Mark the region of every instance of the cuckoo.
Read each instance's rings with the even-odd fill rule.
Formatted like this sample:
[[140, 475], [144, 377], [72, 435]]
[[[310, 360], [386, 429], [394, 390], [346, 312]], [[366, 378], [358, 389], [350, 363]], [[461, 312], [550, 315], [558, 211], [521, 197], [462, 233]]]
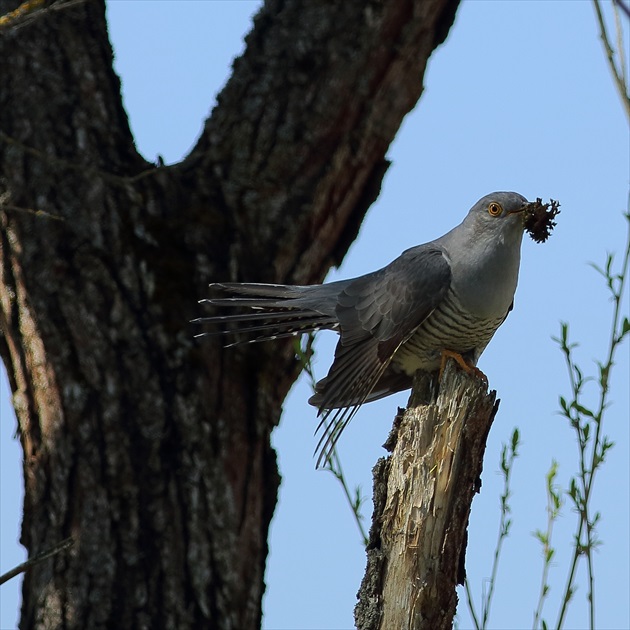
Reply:
[[[340, 334], [333, 361], [326, 377], [319, 381], [309, 402], [318, 408], [321, 421], [318, 428], [322, 433], [317, 449], [319, 466], [328, 458], [339, 436], [362, 404], [410, 388], [415, 371], [438, 372], [446, 356], [452, 356], [465, 370], [481, 375], [476, 365], [481, 354], [512, 308], [519, 270], [521, 244], [527, 217], [536, 203], [514, 192], [495, 192], [480, 199], [470, 210], [460, 225], [433, 241], [408, 249], [383, 269], [352, 279], [307, 286], [248, 283], [216, 283], [209, 286], [221, 296], [201, 301], [219, 307], [247, 307], [248, 312], [199, 318], [196, 322], [218, 325], [236, 323], [238, 332], [251, 333], [245, 341], [238, 340], [230, 345], [275, 339], [328, 329]], [[219, 331], [234, 334], [234, 330]]]

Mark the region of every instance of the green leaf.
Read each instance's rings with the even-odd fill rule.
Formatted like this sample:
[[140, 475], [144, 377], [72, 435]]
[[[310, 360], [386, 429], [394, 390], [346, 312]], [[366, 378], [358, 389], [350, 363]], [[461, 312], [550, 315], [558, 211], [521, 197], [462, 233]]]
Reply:
[[581, 414], [588, 417], [594, 418], [594, 413], [590, 410], [582, 405], [576, 402], [574, 404], [575, 409]]
[[551, 496], [552, 496], [554, 512], [554, 516], [556, 516], [559, 511], [561, 507], [562, 503], [560, 495], [556, 493], [552, 493]]
[[509, 471], [509, 467], [507, 461], [507, 447], [504, 443], [502, 446], [501, 453], [500, 467], [504, 475], [505, 477]]
[[575, 403], [575, 407], [579, 413], [580, 413], [584, 416], [588, 416], [589, 418], [593, 418], [596, 416], [595, 415], [588, 407], [584, 407], [584, 405], [580, 405], [580, 403]]
[[547, 482], [547, 488], [551, 488], [553, 482], [557, 475], [558, 467], [558, 462], [554, 459], [551, 464], [550, 468], [546, 476]]
[[566, 322], [561, 322], [561, 342], [563, 346], [567, 346], [566, 345], [568, 339], [568, 336], [569, 324]]
[[614, 254], [612, 253], [608, 253], [607, 255], [606, 268], [606, 275], [607, 279], [612, 277], [611, 272], [612, 265], [614, 260]]
[[589, 262], [588, 265], [594, 269], [597, 272], [604, 277], [606, 277], [606, 274], [604, 270], [594, 263], [593, 262]]

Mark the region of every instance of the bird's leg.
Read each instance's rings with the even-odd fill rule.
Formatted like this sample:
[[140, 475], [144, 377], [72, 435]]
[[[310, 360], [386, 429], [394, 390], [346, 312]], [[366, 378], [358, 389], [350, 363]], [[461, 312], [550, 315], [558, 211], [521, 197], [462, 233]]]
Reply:
[[446, 364], [447, 358], [452, 358], [467, 374], [471, 374], [483, 381], [487, 386], [488, 380], [485, 374], [478, 368], [465, 360], [461, 354], [447, 349], [442, 349], [441, 362], [439, 373], [439, 380], [441, 380]]
[[447, 359], [452, 358], [466, 373], [470, 374], [472, 370], [472, 366], [466, 362], [461, 354], [447, 349], [443, 349], [441, 355], [441, 361], [439, 373], [439, 379], [441, 380], [443, 374], [446, 366]]

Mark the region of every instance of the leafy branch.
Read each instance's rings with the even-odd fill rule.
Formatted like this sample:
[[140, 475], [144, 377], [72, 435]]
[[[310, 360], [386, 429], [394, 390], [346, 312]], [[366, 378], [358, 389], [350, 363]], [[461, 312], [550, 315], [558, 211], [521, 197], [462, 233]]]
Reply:
[[[620, 9], [630, 18], [630, 12], [627, 6], [622, 3], [621, 0], [616, 0], [612, 2], [615, 18], [615, 25], [617, 45], [617, 51], [613, 48], [604, 19], [601, 4], [601, 0], [593, 0], [594, 7], [600, 32], [600, 36], [603, 45], [610, 70], [613, 77], [613, 81], [618, 91], [628, 119], [630, 120], [630, 98], [627, 68], [625, 61], [625, 49], [623, 42], [621, 21], [619, 13]], [[619, 59], [617, 62], [616, 53], [619, 52]]]
[[504, 482], [503, 491], [500, 497], [500, 519], [498, 536], [495, 548], [492, 569], [488, 589], [482, 596], [482, 621], [480, 622], [475, 610], [473, 598], [468, 580], [465, 580], [466, 599], [476, 630], [486, 629], [493, 596], [503, 542], [508, 535], [513, 521], [509, 516], [511, 509], [509, 502], [511, 496], [510, 483], [514, 461], [519, 455], [518, 450], [520, 437], [518, 428], [514, 428], [509, 445], [504, 443], [502, 447], [500, 469]]
[[[555, 482], [557, 477], [558, 465], [557, 461], [553, 460], [549, 471], [546, 476], [547, 512], [547, 527], [545, 533], [538, 529], [533, 535], [538, 539], [542, 546], [543, 558], [543, 570], [541, 580], [541, 585], [537, 607], [534, 614], [533, 629], [536, 630], [541, 620], [544, 603], [550, 589], [548, 581], [549, 570], [551, 566], [555, 551], [551, 544], [553, 527], [559, 516], [562, 505], [562, 495]], [[547, 626], [546, 622], [542, 619], [542, 628], [546, 630]]]
[[[561, 412], [575, 431], [578, 445], [579, 469], [576, 476], [570, 479], [568, 493], [578, 517], [572, 558], [556, 627], [560, 629], [564, 623], [568, 605], [575, 591], [575, 575], [580, 558], [586, 558], [588, 581], [589, 623], [591, 628], [595, 628], [593, 550], [600, 544], [596, 534], [596, 526], [601, 517], [599, 513], [592, 514], [590, 504], [596, 473], [604, 462], [608, 452], [615, 445], [603, 432], [604, 413], [607, 409], [611, 372], [614, 365], [615, 354], [623, 340], [630, 334], [630, 322], [627, 317], [622, 317], [621, 307], [627, 278], [630, 255], [630, 213], [624, 215], [628, 223], [628, 234], [624, 255], [619, 272], [613, 271], [614, 255], [608, 254], [604, 267], [592, 266], [605, 280], [613, 302], [612, 322], [606, 358], [603, 362], [597, 361], [598, 377], [586, 377], [572, 355], [578, 344], [569, 342], [569, 325], [562, 322], [560, 338], [554, 338], [564, 355], [568, 372], [571, 394], [568, 400], [561, 396], [560, 401]], [[599, 389], [597, 406], [590, 408], [583, 402], [584, 388], [589, 382], [596, 382]]]

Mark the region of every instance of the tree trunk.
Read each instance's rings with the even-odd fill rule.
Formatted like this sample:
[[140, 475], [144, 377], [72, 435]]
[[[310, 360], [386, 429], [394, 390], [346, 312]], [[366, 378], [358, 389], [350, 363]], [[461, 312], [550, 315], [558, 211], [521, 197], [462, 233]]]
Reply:
[[[410, 0], [398, 2], [271, 0], [264, 6], [198, 143], [182, 164], [156, 168], [137, 155], [120, 97], [120, 81], [114, 74], [102, 0], [72, 4], [52, 3], [0, 32], [0, 58], [4, 60], [0, 93], [0, 351], [9, 373], [24, 454], [25, 500], [21, 540], [31, 556], [72, 535], [73, 547], [28, 571], [23, 588], [21, 628], [212, 628], [245, 630], [260, 627], [268, 526], [275, 506], [279, 477], [269, 435], [279, 419], [282, 401], [300, 369], [289, 342], [223, 350], [218, 341], [195, 345], [187, 321], [200, 314], [197, 306], [209, 281], [234, 280], [308, 283], [321, 280], [331, 265], [340, 263], [380, 185], [387, 163], [384, 156], [403, 118], [419, 97], [428, 55], [447, 35], [458, 0]], [[0, 15], [16, 7], [15, 1], [0, 0]]]
[[367, 553], [368, 561], [355, 612], [358, 630], [446, 630], [452, 628], [457, 603], [456, 586], [465, 580], [464, 562], [468, 521], [473, 497], [480, 490], [483, 458], [487, 436], [498, 407], [495, 391], [489, 392], [482, 380], [467, 375], [449, 361], [440, 383], [437, 399], [427, 405], [419, 402], [417, 378], [408, 409], [397, 417], [387, 445], [393, 455], [380, 459], [374, 469], [374, 512]]

